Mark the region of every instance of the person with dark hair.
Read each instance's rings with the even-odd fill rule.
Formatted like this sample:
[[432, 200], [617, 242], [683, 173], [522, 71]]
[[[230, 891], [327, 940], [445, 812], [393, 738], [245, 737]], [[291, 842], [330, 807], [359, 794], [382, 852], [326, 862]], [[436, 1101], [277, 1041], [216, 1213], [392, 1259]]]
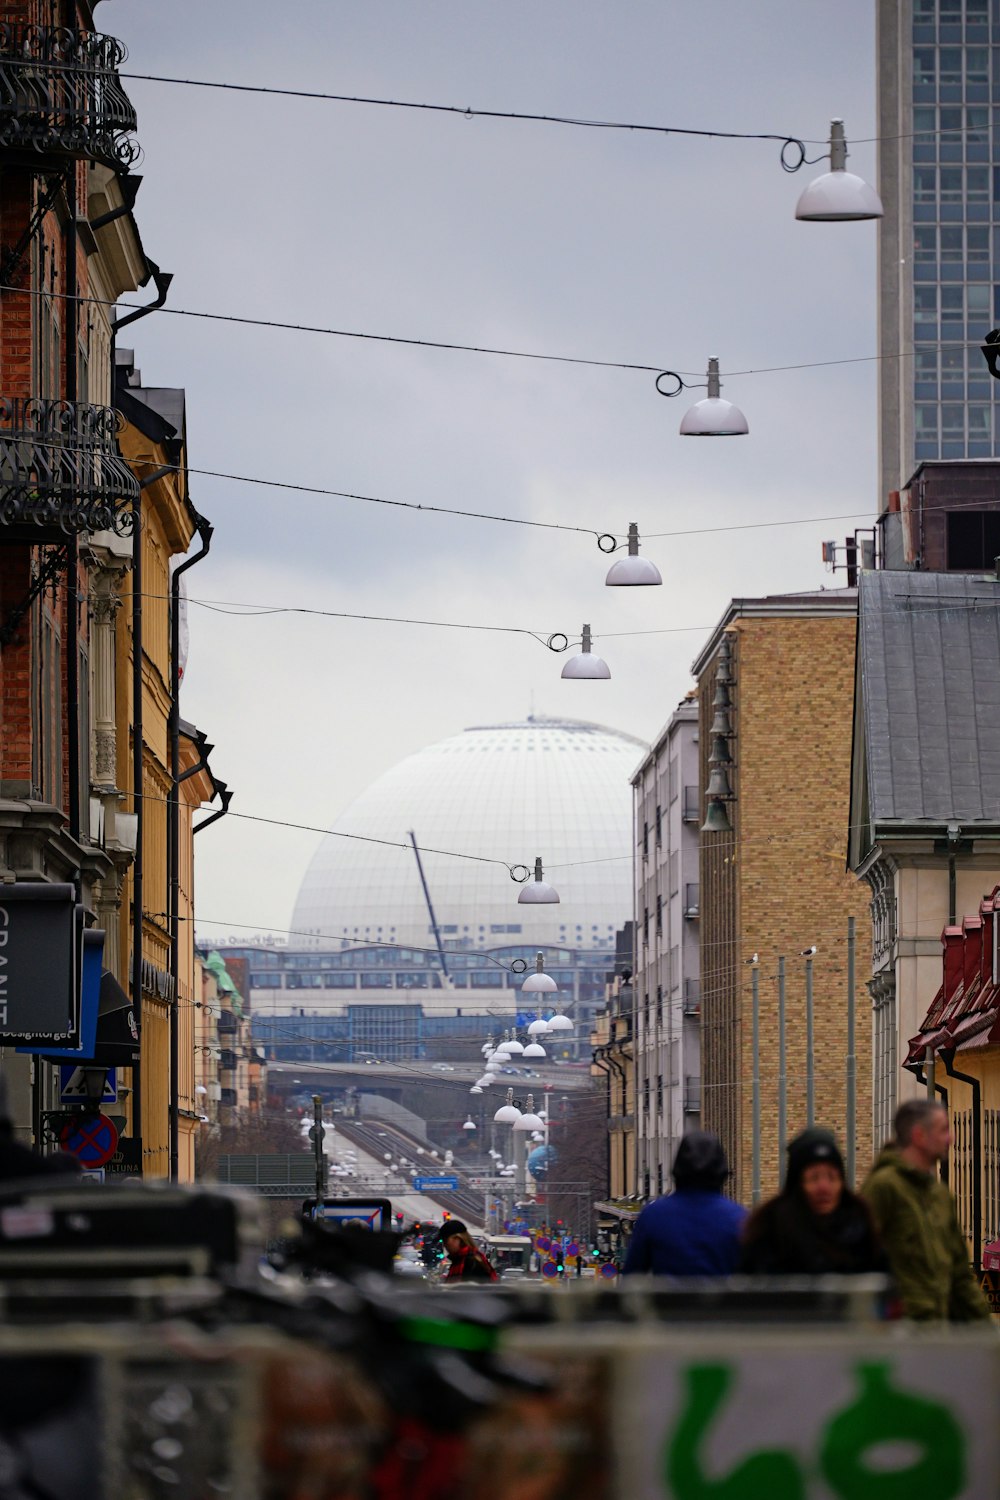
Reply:
[[905, 1316], [917, 1320], [979, 1321], [990, 1318], [989, 1306], [972, 1273], [968, 1248], [960, 1226], [952, 1196], [937, 1174], [938, 1164], [947, 1158], [951, 1137], [947, 1110], [932, 1099], [908, 1100], [898, 1108], [894, 1121], [895, 1139], [881, 1151], [862, 1189], [884, 1243]]
[[438, 1237], [449, 1258], [450, 1266], [443, 1280], [447, 1283], [494, 1282], [498, 1280], [497, 1273], [486, 1258], [476, 1247], [466, 1225], [457, 1219], [448, 1219], [442, 1226]]
[[740, 1234], [747, 1211], [721, 1191], [730, 1174], [726, 1157], [718, 1137], [705, 1131], [691, 1131], [680, 1140], [672, 1168], [674, 1192], [648, 1203], [635, 1222], [622, 1274], [650, 1274], [686, 1277], [731, 1275], [737, 1268], [740, 1254]]
[[866, 1203], [846, 1187], [843, 1158], [831, 1131], [812, 1127], [797, 1135], [788, 1147], [788, 1166], [782, 1191], [754, 1211], [746, 1226], [741, 1270], [750, 1275], [848, 1275], [885, 1271], [886, 1262]]

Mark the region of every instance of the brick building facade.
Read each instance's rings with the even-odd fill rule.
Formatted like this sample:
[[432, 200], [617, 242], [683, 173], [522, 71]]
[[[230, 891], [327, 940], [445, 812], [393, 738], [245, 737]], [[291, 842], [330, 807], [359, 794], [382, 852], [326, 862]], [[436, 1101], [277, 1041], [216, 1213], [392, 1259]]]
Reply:
[[[752, 1042], [752, 960], [756, 953], [760, 996], [761, 1188], [766, 1197], [779, 1183], [779, 1094], [778, 959], [786, 959], [786, 1140], [807, 1124], [805, 950], [813, 947], [815, 1120], [847, 1138], [847, 929], [850, 916], [867, 938], [868, 897], [845, 867], [850, 784], [851, 735], [857, 602], [854, 590], [733, 601], [694, 665], [699, 700], [700, 784], [704, 793], [721, 758], [732, 794], [719, 802], [701, 835], [700, 887], [702, 1047], [702, 1122], [723, 1139], [733, 1171], [732, 1192], [749, 1204], [753, 1191]], [[870, 1001], [863, 981], [869, 950], [865, 941], [855, 980], [856, 1050], [856, 1175], [864, 1174], [871, 1152]], [[720, 649], [728, 664], [720, 673]]]
[[[182, 847], [172, 851], [170, 725], [177, 710], [170, 641], [170, 559], [186, 550], [201, 521], [187, 499], [182, 392], [153, 392], [113, 379], [115, 332], [148, 309], [114, 317], [116, 300], [153, 280], [161, 303], [170, 280], [145, 254], [132, 210], [140, 181], [134, 174], [136, 117], [117, 73], [125, 48], [95, 31], [90, 0], [3, 0], [0, 13], [0, 875], [7, 883], [54, 882], [73, 887], [83, 926], [103, 937], [99, 998], [110, 981], [137, 1039], [118, 1080], [124, 1135], [110, 1170], [189, 1176], [197, 1115], [193, 1090], [193, 1026], [176, 1001], [193, 997], [193, 924], [171, 933], [171, 903], [190, 902], [192, 794], [217, 787], [211, 777], [191, 780], [177, 824]], [[60, 1128], [59, 1071], [41, 1052], [18, 1056], [7, 1046], [0, 1057], [16, 1127], [23, 1138], [51, 1148]]]

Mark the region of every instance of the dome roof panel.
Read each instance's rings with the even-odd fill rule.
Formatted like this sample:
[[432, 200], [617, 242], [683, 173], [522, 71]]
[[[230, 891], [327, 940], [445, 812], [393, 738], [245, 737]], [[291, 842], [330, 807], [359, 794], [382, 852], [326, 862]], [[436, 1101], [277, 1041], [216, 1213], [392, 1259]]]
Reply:
[[[315, 934], [319, 947], [381, 935], [404, 945], [427, 946], [431, 940], [430, 921], [408, 835], [414, 829], [438, 920], [445, 936], [485, 947], [524, 942], [607, 947], [631, 910], [631, 776], [644, 744], [632, 737], [582, 721], [533, 719], [518, 723], [474, 727], [411, 755], [378, 778], [337, 819], [334, 832], [387, 840], [385, 846], [328, 835], [315, 853], [301, 886], [292, 925], [296, 932]], [[531, 864], [539, 853], [562, 898], [560, 906], [519, 906], [506, 864]], [[437, 850], [473, 856], [465, 860]]]

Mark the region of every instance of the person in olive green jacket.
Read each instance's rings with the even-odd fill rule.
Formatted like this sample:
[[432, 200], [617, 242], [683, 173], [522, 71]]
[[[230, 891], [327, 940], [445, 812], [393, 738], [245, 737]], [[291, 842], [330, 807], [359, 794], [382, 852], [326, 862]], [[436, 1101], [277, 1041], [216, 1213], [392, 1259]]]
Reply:
[[990, 1318], [988, 1305], [972, 1273], [966, 1242], [959, 1226], [954, 1201], [946, 1185], [937, 1176], [937, 1164], [946, 1158], [950, 1143], [949, 1119], [944, 1106], [929, 1100], [910, 1100], [899, 1107], [894, 1120], [895, 1140], [882, 1151], [861, 1190], [870, 1207], [900, 1295], [904, 1316], [918, 1320], [971, 1321]]

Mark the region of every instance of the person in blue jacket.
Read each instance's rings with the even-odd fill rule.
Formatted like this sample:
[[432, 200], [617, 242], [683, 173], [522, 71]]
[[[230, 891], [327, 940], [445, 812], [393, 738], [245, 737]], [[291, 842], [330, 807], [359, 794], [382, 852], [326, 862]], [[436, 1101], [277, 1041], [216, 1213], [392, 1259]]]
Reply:
[[737, 1272], [741, 1257], [741, 1237], [747, 1211], [721, 1191], [729, 1175], [727, 1159], [719, 1137], [705, 1131], [691, 1131], [680, 1140], [672, 1168], [675, 1191], [669, 1195], [657, 1198], [644, 1208], [635, 1223], [623, 1270], [624, 1274], [649, 1274], [682, 1277], [726, 1276]]

